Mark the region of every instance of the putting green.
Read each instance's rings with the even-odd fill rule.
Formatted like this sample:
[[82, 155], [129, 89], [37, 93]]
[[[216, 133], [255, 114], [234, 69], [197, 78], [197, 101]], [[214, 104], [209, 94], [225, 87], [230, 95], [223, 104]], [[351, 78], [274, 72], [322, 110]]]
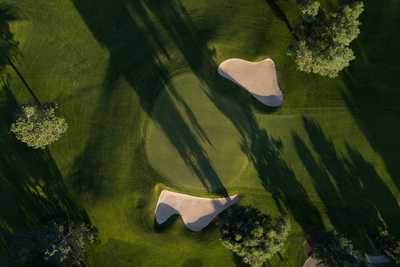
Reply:
[[[175, 186], [182, 188], [206, 192], [219, 191], [239, 176], [248, 164], [248, 159], [241, 149], [242, 137], [230, 120], [223, 115], [208, 96], [210, 89], [189, 71], [172, 77], [166, 89], [160, 94], [153, 109], [152, 120], [148, 125], [146, 135], [146, 150], [149, 161], [153, 168]], [[240, 114], [238, 104], [218, 95], [219, 106], [232, 111]]]

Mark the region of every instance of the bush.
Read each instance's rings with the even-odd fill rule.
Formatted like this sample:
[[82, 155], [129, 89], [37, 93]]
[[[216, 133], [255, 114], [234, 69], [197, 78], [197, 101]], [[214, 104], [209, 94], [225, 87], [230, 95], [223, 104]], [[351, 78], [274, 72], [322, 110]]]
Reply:
[[92, 227], [85, 224], [65, 224], [51, 223], [28, 232], [15, 235], [12, 240], [10, 248], [13, 256], [18, 264], [30, 266], [76, 266], [83, 260], [89, 247], [97, 241], [97, 231]]
[[32, 105], [25, 105], [19, 108], [16, 120], [11, 127], [11, 132], [13, 132], [18, 140], [25, 143], [29, 146], [36, 149], [40, 148], [42, 149], [56, 141], [60, 138], [62, 134], [66, 132], [68, 126], [64, 119], [60, 118], [55, 115], [55, 110], [57, 106], [54, 104], [47, 104], [42, 106]]
[[351, 5], [345, 5], [336, 12], [328, 13], [321, 9], [317, 1], [306, 0], [301, 4], [302, 20], [296, 31], [296, 35], [297, 39], [290, 45], [288, 55], [293, 56], [299, 70], [309, 73], [313, 73], [332, 78], [338, 76], [339, 72], [346, 68], [355, 57], [353, 52], [349, 45], [360, 34], [360, 23], [358, 19], [364, 9], [363, 2], [356, 2]]
[[275, 221], [255, 208], [251, 207], [243, 207], [237, 206], [229, 209], [223, 214], [220, 225], [221, 238], [223, 245], [234, 253], [241, 257], [244, 262], [254, 267], [258, 267], [262, 266], [264, 262], [272, 257], [282, 249], [287, 238], [290, 227], [288, 221], [281, 219], [275, 220]]

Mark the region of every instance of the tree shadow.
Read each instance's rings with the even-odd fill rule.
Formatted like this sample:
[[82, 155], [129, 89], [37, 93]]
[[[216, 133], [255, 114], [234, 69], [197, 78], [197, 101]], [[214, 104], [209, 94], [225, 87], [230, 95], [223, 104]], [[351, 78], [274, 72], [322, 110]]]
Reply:
[[[88, 0], [73, 0], [74, 5], [99, 43], [109, 50], [110, 56], [107, 74], [104, 81], [103, 96], [92, 120], [99, 122], [93, 128], [90, 141], [76, 169], [84, 171], [85, 169], [89, 170], [86, 165], [97, 165], [95, 158], [97, 147], [108, 138], [97, 131], [106, 125], [108, 119], [118, 126], [119, 120], [115, 121], [115, 115], [106, 108], [116, 104], [109, 96], [113, 90], [119, 90], [115, 87], [121, 79], [127, 80], [138, 96], [143, 109], [160, 127], [177, 150], [183, 160], [193, 171], [198, 177], [206, 189], [210, 192], [227, 195], [226, 191], [216, 171], [210, 162], [207, 155], [193, 131], [183, 118], [173, 99], [173, 94], [165, 93], [165, 102], [168, 107], [168, 112], [160, 117], [154, 117], [152, 110], [157, 96], [164, 90], [174, 90], [169, 83], [170, 74], [162, 63], [162, 56], [169, 57], [167, 50], [161, 43], [161, 34], [153, 24], [149, 16], [147, 8], [142, 1], [99, 1], [94, 3]], [[76, 176], [84, 176], [88, 184], [83, 187], [87, 192], [98, 178], [87, 172]], [[188, 115], [196, 132], [204, 133], [193, 117], [189, 111]], [[186, 105], [186, 113], [190, 109]], [[87, 183], [82, 180], [77, 183]]]
[[[353, 92], [351, 97], [344, 95], [342, 95], [357, 124], [372, 147], [382, 158], [389, 174], [399, 190], [400, 190], [400, 167], [397, 160], [397, 155], [400, 148], [400, 140], [398, 137], [398, 127], [400, 119], [400, 110], [396, 110], [396, 108], [381, 108], [372, 103], [370, 107], [363, 104], [357, 104], [355, 100], [359, 97]], [[389, 131], [388, 127], [392, 128]]]
[[356, 150], [347, 144], [347, 152], [349, 155], [349, 160], [346, 161], [348, 167], [352, 175], [361, 181], [362, 184], [371, 203], [379, 213], [379, 218], [381, 218], [385, 224], [386, 228], [392, 233], [396, 235], [400, 235], [400, 218], [398, 215], [400, 211], [399, 204], [397, 200], [378, 174], [372, 164], [364, 159], [360, 152]]
[[286, 162], [282, 158], [282, 145], [281, 141], [269, 136], [264, 129], [259, 129], [253, 140], [245, 149], [249, 149], [248, 154], [256, 169], [265, 189], [271, 193], [281, 213], [290, 213], [303, 229], [305, 233], [310, 233], [324, 229], [324, 226], [318, 210], [313, 204], [309, 198], [302, 184], [297, 180], [294, 172]]
[[[0, 191], [0, 198], [2, 205], [0, 213], [0, 250], [6, 251], [8, 243], [14, 234], [23, 231], [27, 228], [53, 220], [58, 219], [66, 221], [82, 221], [90, 223], [88, 215], [82, 208], [78, 207], [70, 197], [57, 166], [51, 156], [48, 150], [36, 151], [17, 141], [9, 132], [9, 127], [13, 120], [13, 112], [17, 107], [14, 96], [6, 83], [0, 92], [2, 101], [0, 105], [0, 112], [3, 118], [0, 124], [0, 180], [1, 184]], [[7, 261], [7, 256], [0, 255], [1, 262]]]
[[[384, 3], [377, 1], [365, 1], [365, 11], [362, 17], [361, 33], [354, 45], [354, 51], [357, 57], [342, 76], [349, 90], [343, 97], [356, 122], [375, 151], [380, 154], [386, 165], [388, 171], [400, 191], [400, 167], [397, 161], [397, 155], [400, 148], [400, 140], [397, 135], [400, 116], [400, 111], [398, 103], [400, 78], [398, 65], [400, 38], [397, 37], [397, 29], [393, 25], [399, 25], [400, 2], [389, 0]], [[388, 124], [391, 129], [387, 130]], [[371, 39], [371, 35], [376, 37]]]
[[208, 47], [207, 42], [211, 33], [212, 29], [207, 29], [199, 30], [191, 19], [183, 5], [178, 0], [166, 1], [149, 0], [146, 3], [151, 12], [157, 17], [161, 24], [182, 54], [186, 62], [194, 73], [203, 81], [210, 82], [216, 74], [216, 68], [215, 63], [213, 60], [214, 52]]
[[265, 0], [270, 7], [273, 12], [277, 18], [284, 22], [290, 32], [294, 37], [294, 38], [298, 38], [297, 37], [295, 34], [295, 32], [288, 19], [286, 15], [276, 2], [276, 0]]
[[[269, 136], [265, 130], [260, 128], [251, 108], [253, 106], [260, 110], [273, 112], [277, 109], [270, 109], [260, 105], [255, 99], [232, 83], [219, 76], [217, 72], [218, 67], [213, 58], [215, 53], [207, 47], [207, 30], [199, 31], [191, 20], [186, 11], [179, 1], [164, 1], [161, 5], [159, 1], [152, 0], [147, 2], [150, 9], [160, 21], [182, 53], [191, 70], [208, 86], [207, 95], [215, 105], [235, 126], [242, 136], [242, 149], [248, 156], [255, 166], [259, 177], [262, 181], [265, 188], [272, 193], [277, 204], [283, 213], [289, 211], [306, 231], [311, 231], [315, 228], [321, 230], [322, 222], [317, 209], [312, 204], [301, 184], [297, 181], [293, 172], [281, 158], [278, 142]], [[238, 99], [249, 102], [251, 105], [239, 105]]]
[[398, 234], [398, 225], [400, 218], [395, 217], [399, 210], [399, 206], [395, 198], [376, 171], [372, 164], [365, 160], [360, 153], [349, 145], [346, 146], [347, 157], [337, 151], [331, 139], [326, 136], [319, 125], [314, 121], [304, 117], [304, 126], [312, 147], [316, 154], [316, 157], [303, 139], [294, 132], [292, 135], [297, 152], [310, 176], [320, 198], [324, 204], [327, 210], [327, 214], [331, 222], [337, 230], [356, 240], [367, 249], [373, 248], [371, 237], [377, 233], [385, 225], [393, 233]]
[[[250, 107], [255, 107], [258, 111], [271, 113], [276, 111], [276, 108], [270, 108], [263, 105], [257, 100], [238, 86], [222, 77], [217, 72], [218, 66], [214, 59], [215, 51], [207, 46], [208, 40], [213, 33], [213, 29], [201, 29], [197, 28], [184, 6], [177, 0], [159, 2], [155, 0], [151, 0], [147, 2], [149, 8], [161, 23], [182, 54], [193, 73], [208, 86], [207, 94], [220, 111], [237, 126], [239, 130], [246, 128], [243, 122], [245, 119], [241, 113], [251, 113]], [[236, 105], [242, 106], [243, 108], [234, 108], [228, 103], [231, 102]], [[239, 105], [238, 99], [248, 103], [247, 105]]]
[[250, 265], [243, 262], [242, 258], [236, 254], [234, 253], [232, 253], [232, 255], [235, 266], [240, 267], [249, 267]]
[[15, 41], [14, 36], [10, 29], [10, 23], [19, 20], [20, 18], [19, 12], [15, 6], [5, 3], [0, 3], [0, 30], [2, 42], [0, 49], [0, 70], [2, 71], [5, 67], [9, 65], [9, 58], [13, 58], [18, 52], [18, 43]]

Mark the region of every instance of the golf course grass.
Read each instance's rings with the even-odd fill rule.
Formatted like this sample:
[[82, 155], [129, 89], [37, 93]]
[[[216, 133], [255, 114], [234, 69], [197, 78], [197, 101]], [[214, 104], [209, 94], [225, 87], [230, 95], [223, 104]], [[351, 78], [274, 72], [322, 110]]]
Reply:
[[[241, 135], [232, 122], [226, 119], [217, 108], [208, 96], [210, 90], [206, 84], [202, 84], [196, 76], [190, 72], [173, 76], [167, 87], [159, 96], [155, 104], [152, 116], [153, 120], [149, 122], [146, 134], [146, 150], [149, 163], [153, 168], [171, 182], [174, 187], [185, 189], [197, 190], [201, 192], [219, 192], [233, 180], [241, 176], [242, 171], [247, 167], [249, 160], [241, 148]], [[226, 100], [221, 96], [220, 102], [228, 109], [240, 112], [240, 108], [235, 101]], [[247, 121], [243, 121], [244, 126]]]
[[[6, 238], [13, 233], [55, 218], [88, 219], [99, 229], [100, 244], [90, 253], [87, 266], [105, 267], [146, 266], [218, 267], [242, 266], [240, 261], [221, 245], [215, 224], [198, 233], [189, 232], [178, 219], [162, 227], [154, 227], [154, 209], [160, 192], [163, 188], [195, 195], [220, 195], [241, 192], [241, 204], [252, 205], [273, 216], [285, 215], [291, 219], [293, 226], [285, 252], [269, 264], [275, 267], [299, 267], [305, 260], [302, 247], [305, 235], [315, 230], [335, 228], [351, 237], [358, 245], [374, 253], [367, 234], [384, 222], [393, 234], [400, 234], [400, 167], [398, 163], [400, 115], [398, 101], [400, 80], [398, 62], [400, 40], [397, 36], [400, 7], [398, 0], [366, 1], [361, 35], [354, 45], [357, 60], [335, 80], [297, 72], [293, 60], [286, 55], [287, 47], [293, 37], [273, 1], [283, 10], [290, 24], [294, 24], [298, 15], [295, 0], [283, 1], [248, 0], [244, 1], [175, 0], [169, 1], [143, 0], [18, 0], [6, 0], [18, 7], [22, 18], [11, 26], [21, 50], [16, 64], [41, 102], [57, 102], [59, 107], [58, 113], [66, 118], [70, 128], [63, 137], [44, 151], [34, 151], [17, 142], [8, 130], [17, 104], [33, 102], [32, 97], [10, 69], [10, 87], [0, 89], [0, 266], [15, 266], [7, 253]], [[279, 84], [286, 98], [283, 107], [277, 110], [268, 109], [239, 87], [218, 75], [217, 67], [223, 60], [234, 57], [252, 61], [272, 57], [277, 68]], [[322, 3], [328, 7], [340, 1], [326, 1]]]

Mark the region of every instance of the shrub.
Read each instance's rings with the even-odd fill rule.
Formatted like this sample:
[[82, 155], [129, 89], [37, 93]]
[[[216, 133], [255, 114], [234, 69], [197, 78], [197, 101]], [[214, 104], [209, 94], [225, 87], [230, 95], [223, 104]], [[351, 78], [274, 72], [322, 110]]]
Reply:
[[272, 257], [282, 249], [287, 238], [290, 227], [288, 221], [281, 219], [273, 220], [268, 216], [262, 213], [254, 207], [242, 207], [238, 206], [231, 208], [224, 213], [220, 226], [221, 238], [223, 245], [234, 253], [241, 257], [244, 262], [254, 267], [258, 267], [262, 266], [264, 262]]
[[60, 138], [62, 134], [66, 132], [68, 126], [65, 120], [56, 116], [54, 110], [58, 107], [54, 104], [47, 104], [42, 106], [32, 105], [24, 105], [18, 109], [16, 121], [11, 125], [11, 130], [15, 135], [17, 139], [36, 149], [40, 148], [43, 149]]

